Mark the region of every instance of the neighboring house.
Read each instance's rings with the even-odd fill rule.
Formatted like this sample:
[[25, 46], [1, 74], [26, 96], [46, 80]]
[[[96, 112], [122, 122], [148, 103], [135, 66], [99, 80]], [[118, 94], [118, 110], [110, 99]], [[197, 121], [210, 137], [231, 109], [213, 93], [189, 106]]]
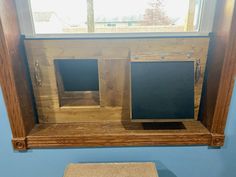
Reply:
[[68, 25], [64, 25], [66, 24], [64, 19], [62, 19], [54, 12], [35, 12], [34, 11], [33, 16], [35, 23], [36, 28], [35, 29], [40, 33], [62, 33], [64, 28], [70, 26]]

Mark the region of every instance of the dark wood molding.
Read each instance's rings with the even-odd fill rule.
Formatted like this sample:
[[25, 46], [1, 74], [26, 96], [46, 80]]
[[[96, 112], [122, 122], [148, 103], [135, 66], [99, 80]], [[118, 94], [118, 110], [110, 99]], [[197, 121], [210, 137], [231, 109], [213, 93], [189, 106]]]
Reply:
[[27, 137], [28, 148], [44, 148], [51, 147], [55, 148], [68, 147], [82, 147], [125, 146], [170, 146], [177, 145], [181, 146], [186, 145], [210, 145], [212, 137], [210, 133], [200, 122], [196, 121], [187, 121], [183, 123], [183, 129], [172, 129], [172, 130], [167, 127], [161, 128], [160, 126], [158, 130], [151, 130], [144, 129], [141, 123], [121, 123], [117, 122], [95, 123], [88, 123], [66, 124], [68, 123], [60, 124], [45, 124], [37, 125]]
[[215, 133], [211, 134], [212, 138], [211, 143], [208, 145], [215, 147], [220, 147], [224, 145], [225, 136], [222, 134], [213, 134]]
[[15, 150], [22, 151], [26, 151], [27, 149], [27, 143], [26, 138], [13, 138], [12, 141], [13, 146]]
[[15, 5], [13, 0], [0, 0], [0, 65], [0, 81], [7, 109], [12, 131], [13, 138], [25, 138], [34, 126], [34, 115], [32, 99], [32, 95], [30, 89], [27, 71], [25, 64], [25, 59], [23, 55], [23, 45], [21, 39], [18, 21], [16, 13]]
[[235, 44], [236, 38], [236, 32], [235, 34], [236, 28], [236, 8], [234, 8], [233, 11], [232, 22], [229, 35], [230, 36], [229, 41], [226, 45], [226, 51], [223, 64], [222, 69], [219, 86], [217, 98], [216, 102], [215, 111], [211, 128], [211, 132], [214, 133], [218, 133], [223, 134], [224, 132], [225, 127], [228, 114], [229, 107], [233, 90], [234, 83], [234, 79], [235, 75], [234, 76], [234, 71], [236, 64], [236, 42]]
[[236, 17], [235, 0], [228, 0], [222, 1], [218, 0], [214, 26], [212, 35], [210, 43], [209, 53], [207, 67], [207, 75], [205, 85], [205, 92], [203, 98], [203, 123], [209, 130], [211, 132], [215, 134], [224, 134], [228, 111], [231, 98], [234, 81], [233, 79], [234, 75], [234, 71], [236, 60], [236, 43], [235, 45], [236, 37]]

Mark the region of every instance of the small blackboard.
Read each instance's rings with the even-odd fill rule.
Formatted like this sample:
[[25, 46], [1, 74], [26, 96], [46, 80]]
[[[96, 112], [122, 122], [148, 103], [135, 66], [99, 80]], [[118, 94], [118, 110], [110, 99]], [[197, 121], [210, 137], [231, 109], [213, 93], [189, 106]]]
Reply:
[[192, 61], [161, 62], [157, 62], [131, 62], [131, 109], [132, 119], [146, 120], [147, 119], [194, 119], [194, 62]]
[[63, 84], [64, 91], [98, 91], [99, 89], [98, 68], [98, 63], [96, 59], [77, 59], [79, 60], [73, 59], [64, 59], [62, 60], [55, 60], [55, 62]]

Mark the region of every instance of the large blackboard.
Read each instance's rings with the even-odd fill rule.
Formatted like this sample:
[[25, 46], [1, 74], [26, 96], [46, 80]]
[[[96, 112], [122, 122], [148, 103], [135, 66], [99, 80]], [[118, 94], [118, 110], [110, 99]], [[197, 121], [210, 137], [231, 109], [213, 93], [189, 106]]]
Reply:
[[98, 91], [99, 89], [98, 68], [98, 64], [96, 59], [77, 59], [79, 60], [73, 59], [65, 59], [61, 60], [55, 60], [55, 63], [57, 67], [59, 73], [61, 77], [64, 89], [64, 91]]
[[132, 119], [189, 119], [194, 118], [194, 62], [190, 61], [182, 62], [177, 61], [175, 62], [131, 62], [131, 99]]

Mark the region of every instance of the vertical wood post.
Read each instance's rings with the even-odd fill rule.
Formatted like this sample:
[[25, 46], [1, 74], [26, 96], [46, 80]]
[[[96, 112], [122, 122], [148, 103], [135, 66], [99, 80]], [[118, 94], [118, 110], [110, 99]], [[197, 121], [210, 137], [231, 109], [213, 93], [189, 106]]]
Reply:
[[236, 62], [236, 15], [235, 0], [223, 0], [225, 1], [218, 0], [212, 34], [210, 44], [208, 56], [208, 61], [207, 74], [203, 99], [203, 113], [202, 115], [204, 124], [212, 134], [212, 141], [211, 145], [214, 146], [223, 145], [224, 131], [228, 114], [228, 111], [232, 93], [234, 82], [234, 73]]
[[29, 84], [29, 80], [27, 76], [27, 71], [26, 67], [25, 58], [23, 54], [24, 52], [19, 26], [14, 0], [0, 0], [0, 82], [4, 97], [7, 109], [13, 136], [13, 145], [16, 149], [20, 150], [24, 150], [27, 148], [26, 143], [26, 137], [31, 130], [34, 126], [34, 113], [31, 90]]

